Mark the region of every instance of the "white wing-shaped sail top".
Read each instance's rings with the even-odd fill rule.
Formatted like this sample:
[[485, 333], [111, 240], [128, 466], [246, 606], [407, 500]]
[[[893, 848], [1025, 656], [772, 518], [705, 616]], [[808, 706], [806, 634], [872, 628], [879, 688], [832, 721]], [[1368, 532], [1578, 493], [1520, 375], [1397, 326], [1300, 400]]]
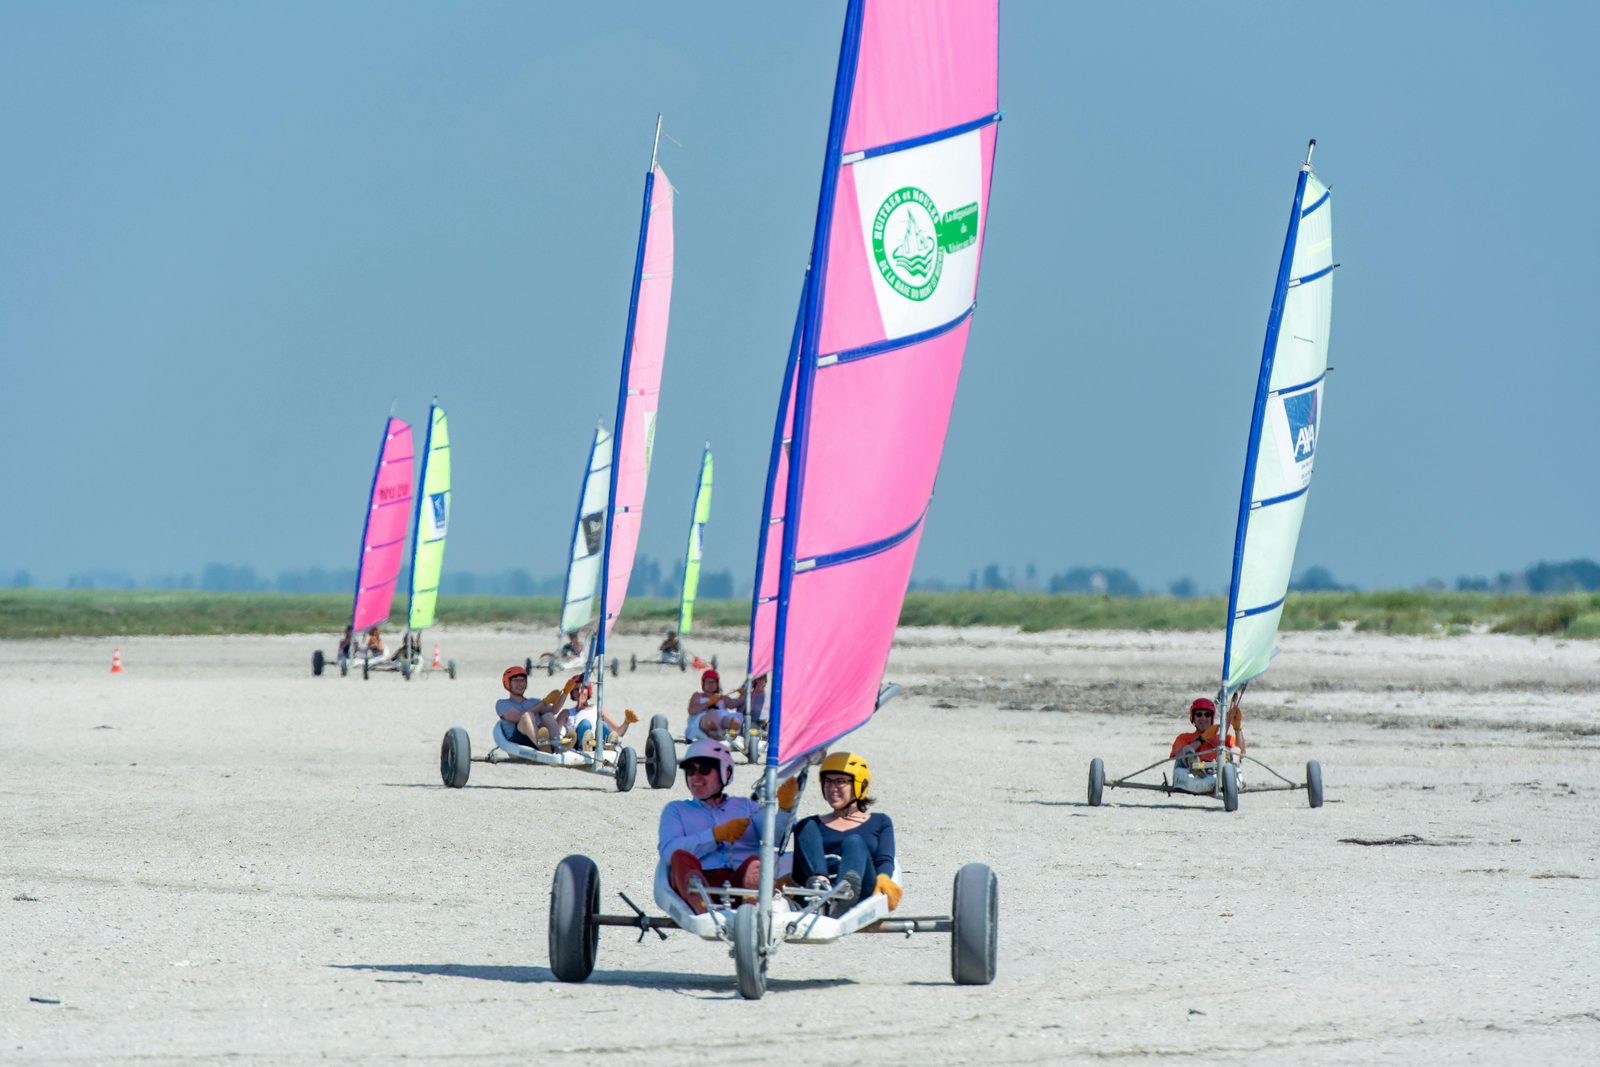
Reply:
[[1309, 156], [1300, 173], [1273, 299], [1255, 399], [1236, 534], [1222, 681], [1224, 699], [1268, 668], [1286, 596], [1319, 442], [1331, 315], [1333, 270], [1330, 193], [1312, 172]]

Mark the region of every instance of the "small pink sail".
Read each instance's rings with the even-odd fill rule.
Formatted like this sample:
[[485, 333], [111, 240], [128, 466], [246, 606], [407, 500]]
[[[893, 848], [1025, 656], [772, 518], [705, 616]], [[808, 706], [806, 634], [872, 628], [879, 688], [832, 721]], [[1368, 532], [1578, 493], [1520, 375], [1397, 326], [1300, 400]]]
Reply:
[[403, 561], [411, 511], [413, 474], [413, 438], [411, 425], [391, 416], [387, 422], [374, 477], [362, 539], [362, 551], [358, 566], [352, 625], [356, 632], [384, 623], [389, 617], [398, 576]]
[[608, 637], [624, 602], [638, 544], [652, 453], [669, 318], [674, 257], [673, 190], [663, 170], [655, 165], [647, 177], [646, 212], [636, 270], [634, 306], [630, 309], [630, 332], [625, 354], [616, 425], [612, 496], [608, 513], [607, 560], [601, 598], [604, 632]]
[[999, 117], [997, 0], [853, 0], [848, 8], [798, 360], [787, 494], [772, 494], [783, 506], [784, 551], [780, 560], [768, 764], [786, 767], [864, 724], [873, 712], [934, 485], [973, 314]]

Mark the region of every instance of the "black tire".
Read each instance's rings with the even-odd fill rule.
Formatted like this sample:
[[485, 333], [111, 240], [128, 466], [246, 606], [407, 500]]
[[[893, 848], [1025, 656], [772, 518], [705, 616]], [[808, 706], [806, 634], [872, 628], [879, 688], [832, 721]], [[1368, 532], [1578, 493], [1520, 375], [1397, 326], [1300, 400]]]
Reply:
[[711, 666], [713, 670], [718, 670], [718, 658], [715, 654], [711, 658]]
[[1233, 763], [1223, 762], [1220, 769], [1220, 778], [1224, 810], [1231, 813], [1237, 810], [1239, 801], [1239, 795], [1237, 769]]
[[312, 670], [314, 676], [320, 676], [323, 672], [325, 662], [324, 653], [319, 649], [313, 651], [312, 660]]
[[688, 664], [686, 656], [680, 653], [678, 659], [678, 664], [680, 668], [680, 672], [686, 672]]
[[737, 982], [740, 996], [748, 1000], [760, 1000], [765, 993], [767, 982], [767, 955], [763, 950], [758, 907], [752, 903], [745, 903], [738, 908], [733, 918], [733, 935]]
[[362, 662], [362, 676], [363, 680], [369, 680], [370, 676], [370, 659], [364, 658]]
[[658, 729], [666, 730], [670, 733], [670, 724], [667, 716], [658, 713], [652, 716], [649, 728], [652, 733]]
[[675, 743], [669, 731], [664, 728], [652, 728], [647, 738], [645, 753], [645, 758], [648, 783], [652, 789], [668, 789], [675, 785], [677, 766]]
[[1088, 804], [1095, 807], [1102, 806], [1103, 792], [1105, 783], [1103, 761], [1099, 758], [1092, 758], [1089, 770], [1087, 796]]
[[1310, 808], [1319, 808], [1323, 805], [1324, 799], [1321, 767], [1319, 761], [1311, 760], [1306, 763], [1306, 789]]
[[348, 676], [349, 670], [349, 662], [348, 658], [342, 657], [339, 660], [340, 677]]
[[592, 860], [583, 855], [569, 855], [562, 860], [555, 871], [551, 893], [548, 945], [551, 970], [557, 979], [566, 982], [586, 981], [594, 969], [597, 953], [599, 927], [592, 921], [598, 910], [600, 889], [597, 868]]
[[440, 772], [444, 785], [450, 788], [460, 788], [467, 784], [470, 774], [471, 747], [468, 732], [462, 727], [452, 727], [447, 731], [442, 743], [440, 759]]
[[454, 659], [450, 659], [447, 663], [447, 667], [448, 677], [452, 680], [456, 679], [457, 673], [456, 661]]
[[410, 659], [402, 659], [399, 663], [400, 672], [406, 681], [410, 681], [413, 674], [413, 668]]
[[525, 658], [525, 669], [531, 674], [534, 668], [534, 661], [530, 658]]
[[620, 676], [620, 658], [615, 658], [614, 656], [610, 663], [611, 672], [615, 678]]
[[988, 985], [994, 980], [997, 967], [998, 932], [998, 888], [996, 876], [985, 864], [969, 862], [957, 872], [953, 887], [951, 949], [951, 972], [954, 983], [964, 985]]
[[555, 663], [554, 659], [544, 661], [547, 669], [547, 676], [553, 676], [555, 668]]
[[618, 792], [627, 792], [631, 790], [635, 782], [637, 771], [637, 756], [635, 750], [628, 746], [624, 746], [619, 750], [615, 769], [615, 787]]
[[636, 655], [630, 655], [630, 672], [633, 672], [637, 670], [637, 665], [638, 661]]

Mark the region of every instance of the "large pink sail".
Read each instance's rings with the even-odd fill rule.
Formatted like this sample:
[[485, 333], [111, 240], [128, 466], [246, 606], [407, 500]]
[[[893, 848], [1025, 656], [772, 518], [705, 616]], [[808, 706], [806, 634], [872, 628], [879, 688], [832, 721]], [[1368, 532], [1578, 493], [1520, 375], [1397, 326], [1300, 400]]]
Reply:
[[606, 533], [607, 559], [602, 588], [603, 633], [608, 636], [621, 610], [634, 562], [641, 526], [655, 429], [670, 310], [674, 249], [671, 184], [659, 166], [653, 166], [646, 180], [645, 215], [636, 267], [635, 288], [617, 412], [612, 490]]
[[794, 390], [794, 418], [779, 581], [769, 765], [789, 765], [865, 723], [872, 715], [935, 481], [973, 313], [999, 116], [997, 0], [852, 0], [847, 13]]
[[413, 438], [411, 425], [397, 418], [389, 417], [374, 476], [362, 540], [362, 551], [358, 566], [352, 625], [357, 632], [386, 621], [390, 613], [398, 575], [402, 564], [411, 511], [413, 472]]

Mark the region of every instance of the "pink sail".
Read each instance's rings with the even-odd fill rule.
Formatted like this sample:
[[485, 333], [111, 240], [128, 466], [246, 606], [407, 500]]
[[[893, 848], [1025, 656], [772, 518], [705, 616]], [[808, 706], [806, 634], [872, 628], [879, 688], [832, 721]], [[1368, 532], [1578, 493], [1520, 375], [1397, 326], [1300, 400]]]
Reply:
[[672, 188], [662, 168], [654, 166], [647, 177], [646, 210], [636, 271], [634, 304], [630, 311], [630, 336], [626, 347], [616, 423], [612, 492], [607, 530], [607, 560], [601, 596], [604, 634], [608, 636], [621, 610], [634, 563], [641, 527], [654, 438], [669, 319], [674, 255]]
[[795, 425], [785, 494], [773, 493], [782, 531], [784, 551], [779, 562], [769, 765], [788, 766], [864, 724], [873, 713], [935, 481], [971, 324], [988, 206], [998, 115], [998, 10], [996, 1], [853, 0], [847, 14], [838, 80], [794, 388]]
[[352, 625], [357, 632], [385, 622], [388, 618], [403, 557], [411, 512], [413, 473], [413, 438], [411, 425], [391, 416], [387, 422], [374, 477], [362, 539], [362, 551], [358, 566]]
[[768, 504], [764, 512], [765, 519], [761, 532], [752, 618], [748, 676], [753, 679], [772, 671], [783, 541], [783, 524], [788, 478], [788, 453], [793, 424], [793, 373], [787, 376], [780, 403], [782, 408], [779, 438], [768, 475]]

